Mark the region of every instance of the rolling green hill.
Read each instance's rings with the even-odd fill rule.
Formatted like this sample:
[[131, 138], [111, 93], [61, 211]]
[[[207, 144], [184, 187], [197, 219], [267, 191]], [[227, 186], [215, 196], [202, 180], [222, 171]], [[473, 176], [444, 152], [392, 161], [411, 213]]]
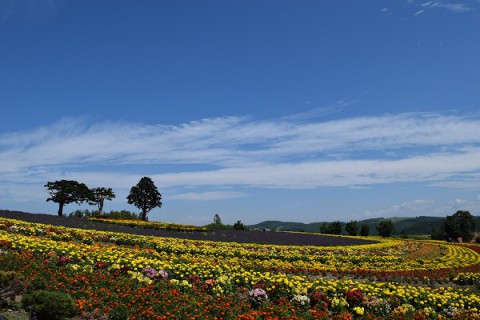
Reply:
[[[380, 221], [386, 219], [391, 220], [394, 224], [394, 234], [398, 235], [404, 233], [411, 235], [423, 235], [432, 233], [432, 228], [440, 228], [443, 224], [445, 218], [441, 217], [417, 216], [419, 217], [410, 217], [376, 218], [358, 221], [360, 226], [365, 224], [369, 226], [370, 235], [376, 235], [377, 233], [376, 227]], [[248, 227], [251, 229], [263, 229], [281, 231], [312, 232], [319, 232], [320, 228], [323, 222], [306, 223], [294, 222], [272, 221], [265, 221]], [[480, 217], [474, 217], [477, 226], [480, 230]], [[342, 222], [343, 226], [343, 233], [345, 233], [345, 222]]]

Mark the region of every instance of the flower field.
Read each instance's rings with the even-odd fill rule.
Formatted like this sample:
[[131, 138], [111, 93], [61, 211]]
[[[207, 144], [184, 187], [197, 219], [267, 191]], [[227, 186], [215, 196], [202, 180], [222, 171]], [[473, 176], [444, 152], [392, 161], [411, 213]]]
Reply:
[[384, 239], [374, 244], [335, 247], [307, 246], [281, 246], [246, 243], [202, 241], [77, 229], [0, 218], [0, 270], [17, 272], [28, 285], [29, 290], [48, 290], [66, 293], [74, 299], [77, 317], [88, 319], [105, 317], [111, 319], [383, 319], [480, 319], [480, 297], [478, 289], [480, 285], [480, 247], [473, 245], [450, 244], [432, 241], [416, 241]]
[[124, 219], [114, 219], [101, 216], [96, 217], [91, 217], [90, 220], [105, 223], [109, 223], [129, 226], [134, 227], [152, 228], [158, 230], [167, 230], [187, 232], [198, 231], [206, 231], [208, 230], [204, 227], [171, 223], [159, 222], [153, 222], [140, 220]]

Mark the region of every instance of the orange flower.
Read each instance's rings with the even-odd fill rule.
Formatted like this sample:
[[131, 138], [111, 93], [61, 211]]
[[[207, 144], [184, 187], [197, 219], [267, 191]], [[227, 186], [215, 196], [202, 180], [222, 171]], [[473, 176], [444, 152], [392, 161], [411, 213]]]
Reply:
[[212, 279], [209, 279], [205, 280], [205, 283], [209, 286], [214, 286], [215, 282], [216, 281]]

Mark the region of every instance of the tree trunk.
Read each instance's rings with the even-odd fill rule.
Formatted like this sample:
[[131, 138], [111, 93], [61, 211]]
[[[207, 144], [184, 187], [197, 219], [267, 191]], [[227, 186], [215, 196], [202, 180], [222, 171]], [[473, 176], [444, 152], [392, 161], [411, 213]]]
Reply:
[[59, 217], [63, 216], [63, 209], [64, 205], [63, 203], [59, 203], [58, 216], [61, 216]]
[[103, 209], [104, 203], [103, 199], [101, 200], [100, 200], [98, 204], [99, 208], [99, 215], [102, 215], [103, 213]]
[[142, 209], [142, 220], [145, 221], [146, 221], [147, 210], [146, 209]]

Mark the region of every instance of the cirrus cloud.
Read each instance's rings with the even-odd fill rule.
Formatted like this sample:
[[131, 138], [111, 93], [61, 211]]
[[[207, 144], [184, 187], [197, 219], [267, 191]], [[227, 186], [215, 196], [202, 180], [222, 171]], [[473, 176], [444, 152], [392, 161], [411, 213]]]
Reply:
[[[148, 124], [120, 122], [88, 123], [88, 119], [64, 119], [52, 125], [23, 132], [10, 132], [0, 135], [0, 171], [2, 184], [15, 188], [35, 185], [40, 190], [45, 182], [59, 179], [75, 179], [91, 185], [108, 185], [124, 193], [143, 175], [152, 176], [160, 187], [173, 189], [173, 199], [212, 200], [246, 196], [235, 190], [224, 192], [223, 188], [241, 186], [259, 188], [308, 189], [322, 187], [344, 187], [359, 189], [374, 185], [411, 182], [438, 186], [466, 182], [478, 185], [480, 170], [480, 120], [475, 116], [463, 116], [427, 113], [405, 113], [324, 121], [314, 118], [294, 117], [259, 121], [246, 117], [223, 117], [194, 121], [178, 125]], [[185, 193], [184, 188], [197, 188]], [[205, 187], [218, 189], [205, 191]]]

